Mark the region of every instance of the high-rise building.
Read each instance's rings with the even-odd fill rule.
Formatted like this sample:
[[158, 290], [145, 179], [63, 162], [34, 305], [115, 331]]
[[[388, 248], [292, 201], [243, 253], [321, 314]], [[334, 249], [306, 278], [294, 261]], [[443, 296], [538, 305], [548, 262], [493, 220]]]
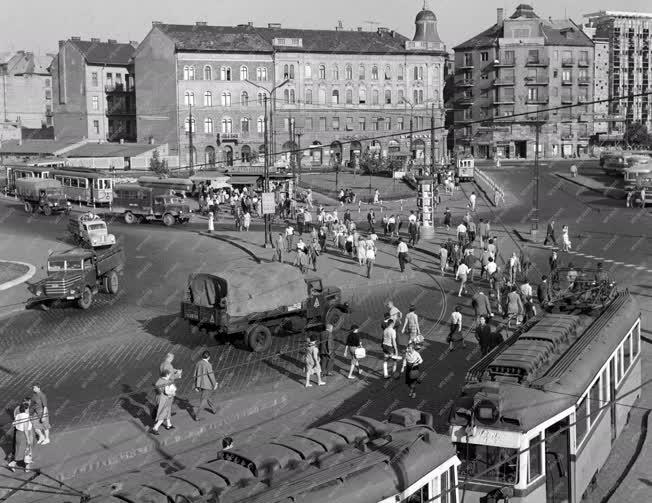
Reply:
[[627, 123], [640, 122], [652, 130], [651, 96], [645, 93], [652, 90], [652, 13], [609, 11], [600, 11], [585, 15], [589, 20], [588, 26], [595, 34], [595, 39], [608, 42], [609, 51], [608, 56], [608, 95], [610, 100], [608, 113], [605, 117], [608, 124], [609, 137], [622, 138]]
[[[410, 39], [384, 27], [372, 32], [358, 29], [311, 30], [283, 28], [279, 23], [257, 28], [251, 23], [234, 26], [209, 26], [202, 21], [192, 25], [173, 25], [154, 22], [152, 29], [140, 45], [134, 57], [137, 89], [138, 135], [140, 140], [167, 143], [181, 155], [182, 164], [189, 162], [191, 130], [194, 163], [213, 165], [251, 162], [263, 152], [265, 120], [264, 104], [266, 95], [274, 112], [270, 130], [272, 151], [285, 155], [301, 146], [303, 165], [349, 162], [367, 151], [430, 161], [430, 122], [433, 114], [436, 122], [435, 156], [438, 160], [445, 152], [442, 93], [446, 50], [437, 33], [437, 17], [425, 8], [416, 16], [414, 37]], [[273, 97], [267, 92], [279, 86]]]
[[136, 140], [136, 106], [132, 59], [137, 42], [121, 43], [110, 39], [104, 43], [94, 38], [89, 41], [81, 40], [78, 36], [59, 42], [59, 52], [51, 66], [53, 80], [54, 134], [58, 140], [87, 138], [91, 140], [115, 142], [123, 141], [132, 142]]
[[[504, 19], [503, 9], [498, 9], [496, 24], [454, 48], [455, 54], [455, 149], [483, 158], [531, 158], [535, 156], [537, 128], [540, 124], [538, 154], [550, 158], [581, 156], [588, 154], [589, 140], [593, 133], [593, 106], [585, 103], [593, 101], [593, 75], [594, 43], [571, 19], [556, 20], [540, 18], [529, 5], [521, 4], [509, 18]], [[544, 111], [556, 107], [561, 109], [554, 111]]]
[[18, 127], [35, 128], [51, 126], [52, 106], [52, 96], [51, 79], [49, 67], [52, 56], [43, 58], [23, 50], [13, 53], [0, 53], [0, 122], [15, 123]]

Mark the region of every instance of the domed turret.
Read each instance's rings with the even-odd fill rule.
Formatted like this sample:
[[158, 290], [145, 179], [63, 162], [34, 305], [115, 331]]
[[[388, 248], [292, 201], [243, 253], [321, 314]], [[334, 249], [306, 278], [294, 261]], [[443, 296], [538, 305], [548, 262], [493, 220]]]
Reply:
[[417, 15], [415, 21], [416, 30], [412, 41], [419, 41], [437, 43], [442, 43], [437, 31], [437, 18], [435, 14], [424, 7]]

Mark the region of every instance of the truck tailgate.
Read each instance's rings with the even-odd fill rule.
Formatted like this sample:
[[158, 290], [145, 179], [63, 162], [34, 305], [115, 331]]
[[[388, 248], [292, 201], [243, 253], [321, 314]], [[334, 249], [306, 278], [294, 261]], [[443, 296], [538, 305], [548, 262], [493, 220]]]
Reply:
[[218, 320], [215, 309], [210, 307], [199, 306], [189, 302], [182, 302], [181, 307], [181, 314], [182, 318], [201, 323], [206, 323], [215, 324]]

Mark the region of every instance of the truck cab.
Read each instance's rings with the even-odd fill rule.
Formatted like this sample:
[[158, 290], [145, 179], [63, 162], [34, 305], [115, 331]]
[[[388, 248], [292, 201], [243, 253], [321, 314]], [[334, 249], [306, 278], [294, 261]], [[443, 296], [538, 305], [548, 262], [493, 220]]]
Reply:
[[114, 235], [109, 233], [106, 223], [98, 216], [91, 213], [76, 215], [70, 218], [68, 230], [76, 241], [94, 248], [111, 246], [116, 243], [116, 239]]
[[190, 207], [186, 204], [184, 204], [182, 199], [178, 197], [170, 195], [159, 195], [154, 197], [153, 204], [153, 213], [158, 216], [162, 216], [163, 223], [169, 226], [177, 222], [184, 223], [188, 222], [191, 214]]

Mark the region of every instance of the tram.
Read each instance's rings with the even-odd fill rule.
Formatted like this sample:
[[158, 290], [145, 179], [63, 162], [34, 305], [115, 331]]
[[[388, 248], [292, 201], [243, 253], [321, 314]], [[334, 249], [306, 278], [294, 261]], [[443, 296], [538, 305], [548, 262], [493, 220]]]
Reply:
[[471, 503], [508, 498], [511, 503], [578, 503], [611, 452], [612, 445], [628, 421], [630, 407], [640, 395], [641, 377], [640, 337], [641, 321], [639, 308], [628, 292], [620, 292], [610, 304], [594, 314], [545, 313], [529, 321], [469, 370], [463, 390], [451, 409], [450, 434], [460, 460], [461, 490], [465, 492], [465, 501]]
[[68, 169], [54, 169], [51, 174], [53, 178], [61, 181], [65, 194], [67, 199], [73, 202], [81, 202], [86, 204], [105, 205], [111, 205], [113, 198], [113, 179], [111, 175], [91, 169], [77, 168], [70, 168]]
[[215, 459], [191, 469], [184, 469], [166, 477], [151, 479], [137, 487], [118, 491], [111, 495], [90, 499], [94, 503], [127, 503], [185, 501], [199, 502], [218, 501], [222, 503], [395, 503], [458, 502], [457, 469], [460, 462], [447, 436], [436, 433], [432, 427], [432, 416], [417, 410], [404, 408], [392, 412], [386, 423], [362, 415], [339, 420], [297, 434], [281, 437], [262, 445], [248, 445], [219, 452]]
[[42, 161], [44, 162], [32, 163], [24, 163], [8, 164], [4, 165], [6, 172], [6, 180], [3, 180], [3, 184], [7, 192], [13, 193], [15, 190], [15, 185], [16, 179], [25, 178], [39, 178], [43, 179], [52, 178], [53, 169], [64, 165], [63, 161]]

